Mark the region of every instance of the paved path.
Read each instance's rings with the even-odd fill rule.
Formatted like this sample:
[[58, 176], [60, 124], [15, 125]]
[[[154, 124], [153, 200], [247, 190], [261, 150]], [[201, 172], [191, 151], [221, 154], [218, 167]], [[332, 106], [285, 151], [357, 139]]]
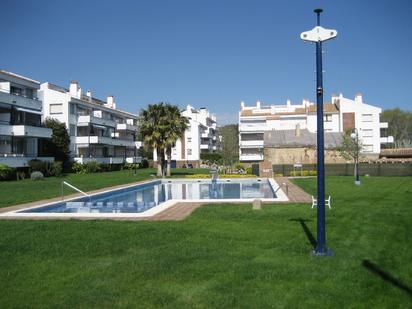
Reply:
[[[141, 218], [120, 217], [118, 216], [110, 218], [82, 217], [75, 218], [63, 217], [55, 217], [51, 218], [39, 217], [29, 217], [25, 218], [19, 217], [14, 217], [0, 218], [1, 219], [18, 219], [39, 220], [62, 219], [68, 220], [72, 219], [87, 220], [112, 220], [135, 221], [176, 221], [183, 220], [191, 214], [196, 209], [204, 204], [210, 204], [210, 202], [204, 203], [184, 202], [180, 202], [151, 217]], [[281, 203], [311, 203], [311, 196], [305, 192], [299, 187], [294, 184], [286, 177], [275, 177], [275, 180], [286, 194], [286, 187], [288, 188], [287, 193], [289, 201], [285, 202], [278, 202]], [[8, 207], [2, 208], [0, 209], [0, 213], [26, 208], [52, 202], [57, 202], [61, 200], [61, 196], [60, 198], [56, 198]], [[118, 186], [87, 192], [90, 194], [117, 188], [124, 187], [125, 185]], [[66, 196], [66, 198], [78, 196], [81, 195], [75, 194], [74, 195]], [[245, 202], [238, 202], [241, 204], [245, 204]], [[278, 204], [276, 203], [269, 203], [272, 204]]]

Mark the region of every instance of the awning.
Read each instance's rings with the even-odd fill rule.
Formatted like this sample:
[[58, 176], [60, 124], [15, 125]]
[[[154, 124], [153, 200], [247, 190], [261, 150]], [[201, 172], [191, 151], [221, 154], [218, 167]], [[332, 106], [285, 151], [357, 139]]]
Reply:
[[25, 112], [36, 114], [41, 115], [43, 114], [42, 111], [35, 110], [29, 109], [18, 107], [16, 107], [16, 110], [20, 111]]

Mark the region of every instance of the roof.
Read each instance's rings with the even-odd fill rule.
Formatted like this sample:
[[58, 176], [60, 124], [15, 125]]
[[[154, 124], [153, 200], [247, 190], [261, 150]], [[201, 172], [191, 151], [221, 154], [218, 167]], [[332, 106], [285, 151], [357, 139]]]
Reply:
[[12, 77], [27, 81], [32, 83], [39, 84], [40, 84], [40, 82], [36, 80], [20, 75], [7, 71], [3, 70], [0, 70], [0, 72], [6, 75], [8, 75]]
[[[271, 110], [265, 111], [259, 110], [259, 112], [256, 112], [256, 110], [246, 109], [248, 110], [242, 110], [240, 116], [268, 116], [268, 119], [278, 119], [278, 116], [289, 115], [300, 115], [310, 113], [316, 113], [317, 110], [316, 105], [310, 105], [309, 107], [305, 108], [306, 107], [295, 108], [295, 110], [291, 112], [277, 112], [273, 114], [272, 115]], [[324, 113], [338, 113], [339, 111], [339, 106], [336, 104], [329, 103], [325, 103], [324, 106]]]
[[[329, 103], [325, 103], [324, 106], [324, 112], [327, 113], [337, 113], [339, 112], [338, 107], [336, 104]], [[317, 112], [317, 105], [310, 105], [308, 109], [308, 113], [313, 113]]]
[[[81, 99], [71, 97], [71, 100], [76, 100], [85, 103], [98, 106], [100, 108], [104, 108], [109, 111], [113, 111], [125, 114], [136, 118], [139, 115], [124, 111], [116, 108], [116, 109], [109, 108], [105, 106], [106, 102], [102, 100], [92, 97], [90, 101], [88, 96], [84, 95], [82, 95]], [[70, 93], [69, 89], [53, 84], [48, 82], [48, 88], [57, 91], [64, 93]]]
[[[276, 130], [268, 131], [264, 133], [264, 147], [279, 148], [311, 147], [315, 147], [317, 142], [316, 133], [309, 132], [307, 129], [300, 129], [300, 135], [296, 137], [296, 130]], [[335, 149], [341, 144], [342, 140], [342, 133], [338, 132], [325, 132], [324, 136], [325, 146], [326, 149]]]

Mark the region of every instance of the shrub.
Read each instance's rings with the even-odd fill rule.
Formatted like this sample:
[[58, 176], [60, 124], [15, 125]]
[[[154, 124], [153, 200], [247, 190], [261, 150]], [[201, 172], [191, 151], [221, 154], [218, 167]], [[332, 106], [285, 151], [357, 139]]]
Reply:
[[40, 160], [34, 159], [29, 161], [28, 164], [30, 171], [31, 172], [39, 171], [40, 172], [45, 173], [46, 169], [47, 171], [46, 162]]
[[79, 174], [85, 174], [85, 171], [83, 167], [83, 164], [76, 162], [75, 161], [72, 165], [72, 168], [71, 168], [74, 173]]
[[245, 170], [244, 164], [240, 163], [237, 163], [235, 167], [236, 169], [241, 170], [239, 169]]
[[83, 165], [86, 173], [95, 173], [100, 171], [101, 170], [100, 165], [97, 161], [93, 160], [88, 162], [87, 162], [84, 164]]
[[129, 163], [125, 162], [122, 167], [123, 170], [133, 170], [135, 168], [135, 164], [133, 163]]
[[246, 173], [251, 175], [252, 173], [253, 175], [253, 171], [252, 167], [248, 167], [247, 169], [246, 167]]
[[102, 163], [98, 166], [100, 167], [100, 171], [103, 172], [107, 172], [112, 170], [112, 165], [107, 163]]
[[63, 167], [63, 166], [62, 162], [58, 161], [54, 161], [51, 166], [50, 171], [50, 175], [59, 177], [60, 176], [62, 175]]
[[31, 178], [31, 180], [35, 181], [42, 180], [44, 177], [43, 173], [39, 171], [36, 171], [32, 172], [30, 176]]
[[0, 180], [6, 180], [11, 179], [14, 173], [14, 169], [4, 164], [0, 164]]
[[142, 159], [141, 163], [139, 164], [139, 168], [147, 168], [149, 167], [149, 163], [147, 159]]

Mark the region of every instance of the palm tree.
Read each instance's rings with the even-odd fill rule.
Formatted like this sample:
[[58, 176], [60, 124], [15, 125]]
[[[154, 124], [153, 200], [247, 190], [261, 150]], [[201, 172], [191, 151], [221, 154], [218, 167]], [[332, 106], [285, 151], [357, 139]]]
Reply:
[[165, 159], [166, 136], [169, 130], [168, 118], [168, 114], [165, 102], [164, 104], [162, 101], [161, 103], [148, 105], [147, 109], [143, 109], [140, 113], [139, 122], [139, 130], [143, 137], [145, 147], [156, 150], [157, 158], [157, 176], [163, 176], [163, 166]]
[[172, 147], [174, 147], [178, 139], [183, 138], [185, 132], [188, 127], [188, 120], [186, 117], [182, 116], [178, 107], [173, 105], [167, 104], [166, 106], [168, 118], [168, 127], [169, 129], [166, 136], [166, 140], [165, 147], [166, 145], [167, 165], [167, 176], [171, 176], [171, 155]]

